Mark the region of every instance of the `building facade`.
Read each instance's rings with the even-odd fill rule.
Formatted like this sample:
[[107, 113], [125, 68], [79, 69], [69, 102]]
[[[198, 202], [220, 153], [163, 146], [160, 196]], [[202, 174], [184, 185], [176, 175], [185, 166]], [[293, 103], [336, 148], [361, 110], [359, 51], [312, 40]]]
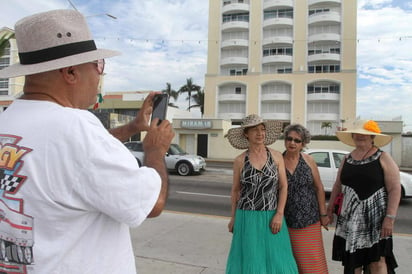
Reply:
[[209, 35], [207, 72], [205, 78], [205, 112], [204, 116], [228, 120], [237, 125], [243, 117], [254, 112], [266, 119], [282, 120], [285, 124], [298, 123], [306, 125], [313, 135], [324, 134], [323, 124], [331, 125], [330, 135], [346, 121], [354, 119], [356, 114], [356, 23], [357, 13], [356, 0], [209, 0]]
[[[0, 78], [0, 113], [6, 109], [10, 105], [12, 101], [22, 93], [24, 81], [24, 77], [15, 77], [17, 78], [4, 79]], [[0, 57], [0, 69], [7, 67], [13, 64], [18, 62], [18, 53], [17, 49], [16, 40], [13, 38], [8, 41], [8, 43], [4, 49], [3, 53]], [[14, 32], [14, 31], [6, 27], [0, 28], [0, 37]]]

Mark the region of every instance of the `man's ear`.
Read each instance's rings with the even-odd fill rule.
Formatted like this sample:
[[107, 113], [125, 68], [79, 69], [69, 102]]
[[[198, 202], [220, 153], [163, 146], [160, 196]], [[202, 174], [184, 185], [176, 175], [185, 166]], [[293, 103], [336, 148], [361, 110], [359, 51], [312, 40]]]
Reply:
[[68, 67], [60, 69], [60, 73], [61, 73], [64, 80], [71, 84], [75, 83], [77, 80], [77, 68], [74, 66], [70, 66], [72, 67]]

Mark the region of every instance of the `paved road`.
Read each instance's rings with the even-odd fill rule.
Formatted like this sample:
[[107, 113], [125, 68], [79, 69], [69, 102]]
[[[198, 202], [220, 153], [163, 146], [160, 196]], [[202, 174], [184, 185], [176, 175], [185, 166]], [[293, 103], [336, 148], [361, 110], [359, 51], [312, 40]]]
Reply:
[[[230, 215], [231, 204], [230, 199], [230, 192], [232, 181], [232, 171], [227, 168], [208, 168], [210, 169], [200, 175], [186, 176], [170, 175], [171, 182], [168, 202], [165, 209], [180, 212], [194, 213], [228, 217]], [[410, 213], [412, 210], [412, 199], [404, 199], [400, 204], [397, 220], [395, 226], [395, 233], [412, 234], [412, 217]]]

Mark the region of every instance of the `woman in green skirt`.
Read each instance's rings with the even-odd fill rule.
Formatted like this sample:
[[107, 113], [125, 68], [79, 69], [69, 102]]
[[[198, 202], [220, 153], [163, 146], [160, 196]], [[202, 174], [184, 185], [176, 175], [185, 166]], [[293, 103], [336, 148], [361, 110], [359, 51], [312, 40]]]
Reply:
[[233, 234], [232, 242], [227, 262], [226, 273], [231, 274], [294, 274], [299, 272], [293, 255], [287, 227], [284, 221], [284, 211], [287, 195], [287, 182], [284, 163], [281, 153], [266, 147], [275, 142], [282, 129], [282, 124], [277, 121], [265, 121], [257, 115], [253, 114], [244, 118], [241, 127], [233, 128], [228, 131], [227, 137], [231, 145], [238, 149], [247, 149], [235, 158], [233, 169], [233, 182], [231, 194], [232, 200], [232, 215], [228, 227]]

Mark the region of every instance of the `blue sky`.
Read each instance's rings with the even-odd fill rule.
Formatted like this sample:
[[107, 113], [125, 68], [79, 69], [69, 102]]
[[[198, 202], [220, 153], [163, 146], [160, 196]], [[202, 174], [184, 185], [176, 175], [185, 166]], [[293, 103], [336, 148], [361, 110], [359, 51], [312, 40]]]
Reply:
[[[164, 89], [167, 82], [171, 83], [173, 89], [178, 89], [185, 84], [187, 78], [191, 77], [196, 84], [203, 86], [207, 62], [208, 0], [156, 0], [146, 1], [124, 0], [116, 1], [102, 0], [16, 0], [10, 1], [0, 0], [0, 9], [2, 13], [0, 20], [0, 27], [5, 26], [12, 28], [17, 20], [32, 13], [61, 8], [72, 8], [71, 1], [78, 10], [86, 15], [98, 47], [118, 50], [122, 52], [122, 56], [107, 60], [104, 91], [160, 90]], [[412, 131], [412, 33], [412, 1], [400, 0], [358, 0], [358, 22], [357, 67], [358, 72], [357, 91], [357, 116], [363, 119], [387, 120], [403, 118], [405, 131]], [[187, 107], [187, 102], [182, 98], [178, 104], [183, 108]], [[117, 19], [109, 18], [105, 13], [114, 15]]]

